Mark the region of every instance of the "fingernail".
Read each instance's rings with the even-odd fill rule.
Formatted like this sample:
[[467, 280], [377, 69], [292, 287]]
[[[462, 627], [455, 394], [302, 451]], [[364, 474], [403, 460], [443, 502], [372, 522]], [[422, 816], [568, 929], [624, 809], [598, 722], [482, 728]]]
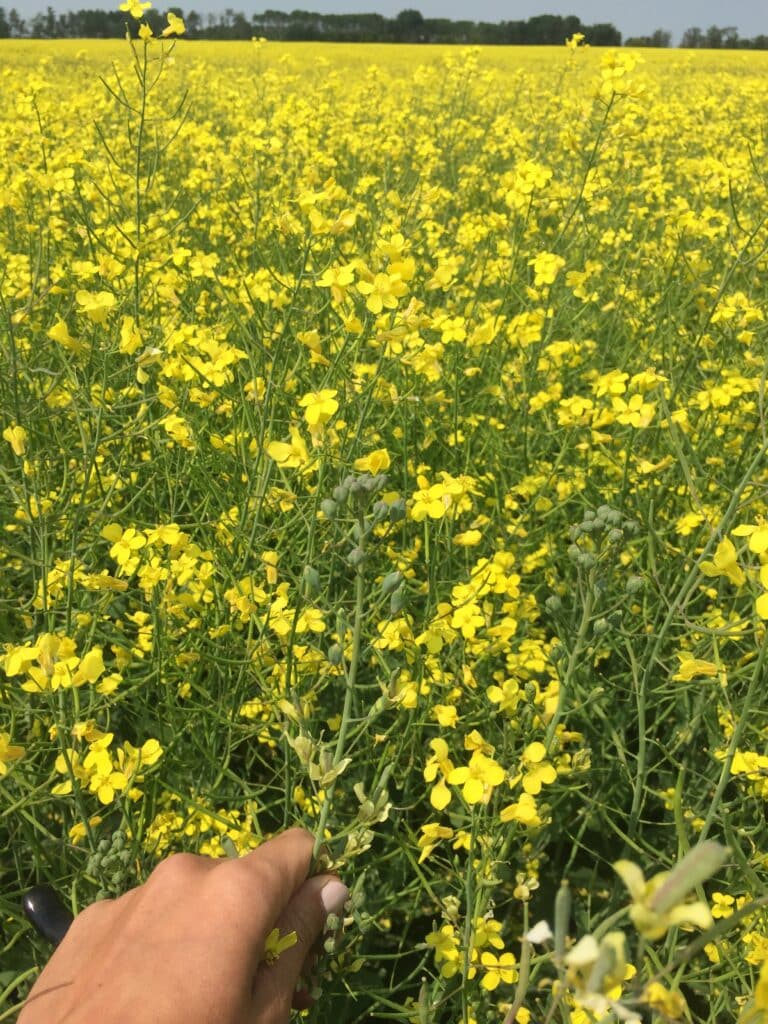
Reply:
[[322, 889], [320, 895], [321, 902], [327, 915], [333, 914], [340, 915], [349, 896], [349, 891], [345, 885], [337, 880], [330, 880]]

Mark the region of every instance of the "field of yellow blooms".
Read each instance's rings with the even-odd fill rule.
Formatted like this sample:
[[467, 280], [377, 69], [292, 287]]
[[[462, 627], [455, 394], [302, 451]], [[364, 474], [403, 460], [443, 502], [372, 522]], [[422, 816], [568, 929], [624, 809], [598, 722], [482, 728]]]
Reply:
[[0, 522], [0, 1021], [10, 1020], [51, 952], [20, 913], [23, 891], [49, 882], [75, 910], [132, 888], [173, 851], [235, 858], [292, 823], [309, 827], [352, 892], [343, 933], [327, 946], [311, 1021], [491, 1022], [768, 1021], [766, 621], [768, 617], [768, 58], [764, 55], [588, 50], [575, 39], [560, 49], [485, 49], [173, 42], [146, 33], [137, 42], [3, 42], [0, 98]]

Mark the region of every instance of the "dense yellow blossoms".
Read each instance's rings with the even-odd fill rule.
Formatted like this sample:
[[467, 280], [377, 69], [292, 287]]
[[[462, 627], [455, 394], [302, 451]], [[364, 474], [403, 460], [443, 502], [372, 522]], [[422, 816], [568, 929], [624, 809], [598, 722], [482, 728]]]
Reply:
[[[0, 625], [0, 778], [12, 809], [0, 819], [4, 848], [35, 848], [35, 871], [118, 893], [173, 849], [235, 857], [294, 820], [318, 831], [338, 869], [357, 878], [354, 933], [328, 982], [406, 1020], [438, 1019], [463, 1000], [454, 1020], [504, 1019], [518, 984], [531, 986], [516, 1020], [554, 1019], [547, 998], [563, 999], [576, 1023], [625, 999], [673, 1019], [686, 1012], [683, 998], [661, 981], [627, 949], [623, 933], [569, 935], [554, 979], [527, 957], [528, 912], [549, 915], [560, 873], [574, 872], [586, 920], [603, 901], [622, 912], [610, 864], [616, 860], [631, 896], [624, 913], [650, 941], [664, 936], [673, 963], [678, 926], [734, 919], [735, 936], [709, 942], [697, 984], [722, 1014], [757, 1022], [766, 1016], [767, 923], [748, 903], [765, 868], [766, 728], [761, 700], [768, 601], [768, 478], [765, 376], [768, 305], [764, 176], [768, 82], [764, 55], [585, 50], [578, 34], [559, 50], [173, 43], [185, 26], [172, 12], [158, 39], [145, 24], [138, 42], [4, 42], [0, 104], [0, 344], [6, 370], [0, 377]], [[740, 888], [718, 877], [713, 901], [656, 906], [655, 887], [679, 852], [718, 830], [739, 841]], [[127, 0], [120, 10], [141, 21], [148, 4]]]

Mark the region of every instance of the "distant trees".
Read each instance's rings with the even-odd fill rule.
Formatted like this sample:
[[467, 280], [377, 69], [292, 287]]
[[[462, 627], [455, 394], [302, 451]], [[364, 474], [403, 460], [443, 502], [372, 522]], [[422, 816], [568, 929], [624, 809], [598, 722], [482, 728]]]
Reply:
[[737, 29], [732, 26], [725, 27], [711, 26], [705, 32], [697, 27], [688, 28], [684, 33], [680, 44], [681, 48], [698, 49], [752, 49], [763, 50], [768, 49], [768, 36], [762, 34], [752, 38], [739, 38]]
[[[453, 43], [487, 45], [560, 45], [577, 31], [583, 33], [587, 42], [595, 46], [621, 46], [621, 34], [612, 24], [584, 25], [576, 16], [542, 15], [524, 21], [480, 22], [442, 18], [425, 18], [419, 10], [406, 7], [394, 19], [375, 14], [322, 14], [298, 9], [288, 13], [268, 9], [249, 18], [231, 8], [204, 18], [194, 10], [185, 15], [180, 7], [168, 8], [185, 20], [188, 37], [194, 39], [246, 39], [263, 36], [273, 40], [319, 40], [349, 42]], [[86, 9], [57, 15], [50, 6], [45, 13], [36, 15], [26, 24], [13, 8], [7, 13], [0, 7], [0, 38], [17, 37], [50, 38], [77, 37], [102, 38], [124, 36], [127, 18], [123, 12]], [[149, 11], [147, 18], [153, 29], [160, 27], [163, 20], [158, 11]], [[132, 21], [130, 26], [135, 35], [138, 26]]]
[[27, 36], [26, 21], [20, 17], [16, 9], [12, 8], [7, 13], [3, 7], [0, 7], [0, 38], [17, 38]]
[[704, 37], [701, 29], [697, 27], [693, 27], [686, 30], [683, 35], [681, 42], [681, 48], [701, 48], [705, 45], [703, 41]]
[[399, 12], [394, 21], [395, 23], [394, 28], [396, 41], [413, 43], [422, 41], [425, 30], [425, 21], [420, 11], [413, 9], [406, 9]]
[[[693, 49], [754, 49], [761, 50], [768, 49], [768, 35], [759, 35], [753, 38], [739, 38], [737, 29], [731, 26], [725, 27], [711, 26], [704, 31], [697, 26], [685, 30], [679, 47]], [[629, 37], [623, 45], [633, 47], [669, 47], [671, 43], [671, 34], [665, 30], [657, 29], [651, 36]]]
[[667, 48], [671, 45], [671, 33], [665, 30], [657, 29], [651, 36], [645, 36], [631, 37], [626, 40], [624, 45], [630, 47], [644, 47]]
[[[393, 42], [428, 44], [515, 45], [559, 45], [579, 31], [591, 46], [622, 46], [622, 35], [611, 22], [585, 26], [577, 16], [540, 15], [524, 20], [509, 20], [496, 23], [424, 17], [418, 9], [404, 8], [393, 19], [377, 14], [323, 14], [297, 9], [289, 13], [267, 9], [250, 17], [229, 7], [222, 13], [203, 16], [193, 9], [186, 14], [176, 6], [167, 9], [185, 20], [188, 37], [192, 39], [248, 39], [261, 36], [276, 41]], [[0, 7], [0, 38], [113, 38], [125, 36], [127, 20], [133, 33], [137, 32], [137, 23], [118, 10], [84, 9], [58, 14], [50, 6], [26, 22], [15, 8]], [[768, 37], [764, 35], [742, 40], [734, 27], [711, 26], [704, 31], [695, 27], [685, 31], [681, 47], [724, 49], [768, 49]], [[658, 28], [651, 35], [630, 37], [624, 45], [661, 48], [671, 46], [671, 33]], [[165, 19], [158, 10], [149, 10], [147, 18], [154, 31], [160, 31]]]

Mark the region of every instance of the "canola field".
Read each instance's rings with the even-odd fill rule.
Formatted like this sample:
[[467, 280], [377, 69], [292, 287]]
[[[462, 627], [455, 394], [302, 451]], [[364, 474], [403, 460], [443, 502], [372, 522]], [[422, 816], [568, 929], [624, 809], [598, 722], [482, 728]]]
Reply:
[[764, 54], [608, 51], [585, 48], [489, 49], [140, 41], [2, 42], [0, 205], [0, 643], [0, 1020], [10, 1020], [51, 952], [21, 915], [22, 892], [47, 881], [77, 910], [137, 885], [172, 852], [239, 857], [285, 827], [302, 823], [326, 843], [324, 858], [353, 890], [343, 930], [324, 953], [311, 1020], [527, 1024], [629, 1020], [768, 1021], [766, 627], [768, 616], [767, 322], [768, 308], [768, 61]]

